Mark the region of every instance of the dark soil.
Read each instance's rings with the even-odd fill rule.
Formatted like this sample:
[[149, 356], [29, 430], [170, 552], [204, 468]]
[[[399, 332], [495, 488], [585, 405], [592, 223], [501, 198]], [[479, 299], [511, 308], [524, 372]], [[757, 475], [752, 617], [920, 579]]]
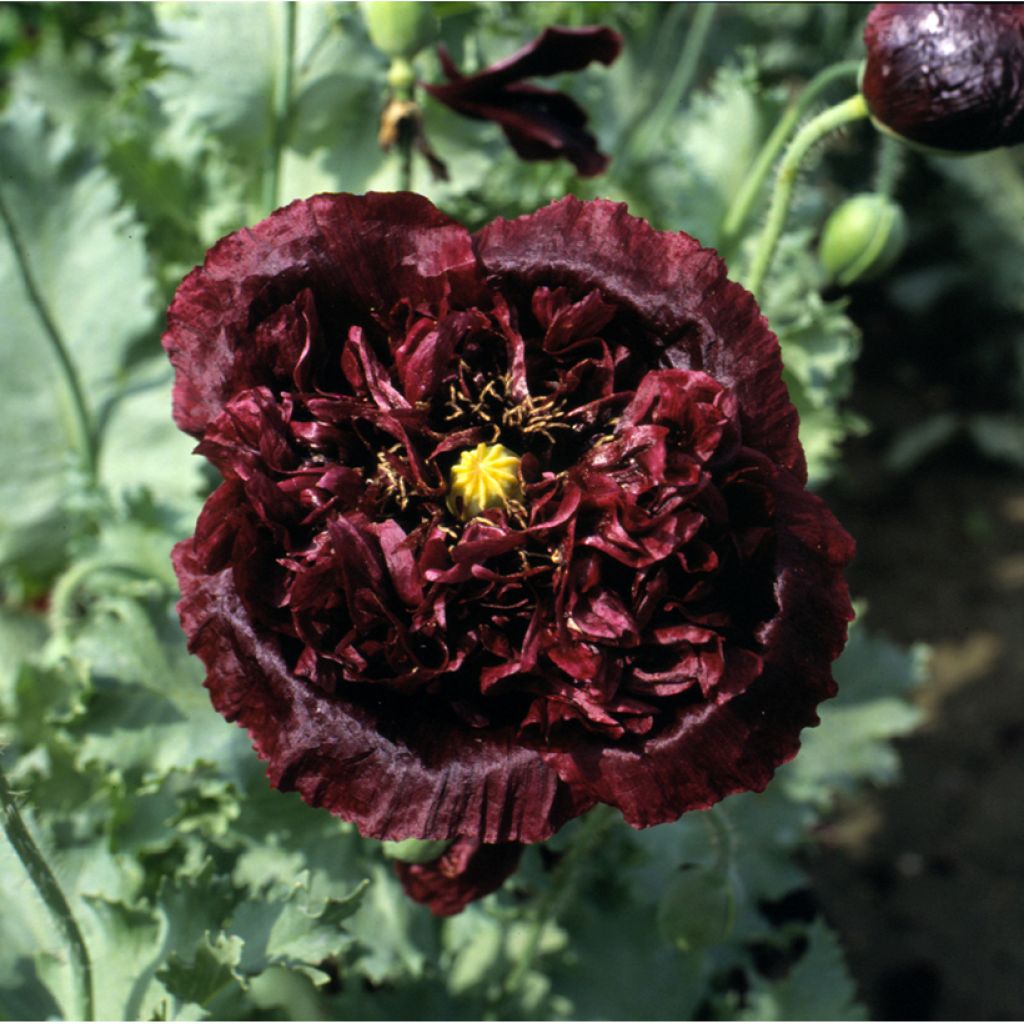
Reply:
[[1011, 1019], [1024, 1017], [1024, 651], [1024, 479], [984, 463], [971, 453], [947, 454], [906, 478], [884, 480], [870, 454], [854, 458], [847, 480], [868, 481], [857, 494], [848, 483], [829, 499], [858, 541], [859, 555], [850, 575], [854, 594], [869, 601], [871, 626], [902, 642], [926, 641], [933, 646], [932, 680], [917, 696], [927, 718], [917, 733], [900, 744], [904, 767], [903, 781], [848, 805], [822, 833], [823, 842], [811, 865], [824, 911], [843, 937], [854, 974], [873, 1019]]

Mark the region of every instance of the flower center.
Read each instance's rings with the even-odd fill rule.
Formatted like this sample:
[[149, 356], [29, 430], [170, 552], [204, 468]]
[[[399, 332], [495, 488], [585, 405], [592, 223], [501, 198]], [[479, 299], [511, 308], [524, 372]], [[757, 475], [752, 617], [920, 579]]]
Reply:
[[469, 520], [488, 508], [505, 506], [511, 501], [520, 499], [522, 493], [519, 475], [520, 457], [500, 444], [479, 443], [476, 448], [462, 452], [459, 462], [451, 469], [449, 507], [464, 520]]

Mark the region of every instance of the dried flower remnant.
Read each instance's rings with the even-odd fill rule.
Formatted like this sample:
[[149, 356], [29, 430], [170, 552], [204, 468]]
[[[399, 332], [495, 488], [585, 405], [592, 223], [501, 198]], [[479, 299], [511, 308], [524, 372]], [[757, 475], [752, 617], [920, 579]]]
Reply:
[[[496, 220], [473, 236], [417, 195], [317, 195], [219, 242], [176, 292], [164, 341], [176, 370], [174, 417], [225, 477], [174, 558], [182, 590], [179, 614], [217, 710], [247, 728], [274, 784], [355, 823], [367, 837], [457, 840], [439, 862], [451, 882], [460, 850], [540, 841], [599, 802], [614, 805], [635, 828], [658, 824], [742, 790], [762, 790], [834, 688], [829, 665], [841, 650], [852, 613], [842, 575], [853, 544], [820, 500], [808, 492], [796, 414], [782, 381], [778, 344], [749, 293], [729, 280], [718, 256], [683, 234], [659, 233], [615, 203], [567, 198], [515, 221]], [[459, 467], [495, 475], [475, 509], [459, 493]]]
[[913, 142], [938, 149], [971, 152], [1024, 142], [1024, 5], [981, 3], [885, 3], [875, 5], [867, 20], [864, 36], [867, 58], [861, 89], [875, 120], [889, 130]]
[[427, 863], [397, 863], [394, 868], [409, 896], [415, 900], [427, 905], [436, 916], [451, 916], [461, 911], [467, 904], [496, 890], [517, 868], [523, 849], [522, 843], [483, 844], [474, 839], [462, 838], [453, 843], [439, 858]]
[[598, 150], [596, 138], [586, 130], [587, 114], [568, 94], [526, 83], [526, 78], [580, 70], [595, 60], [609, 66], [621, 52], [623, 38], [607, 26], [575, 29], [552, 27], [507, 59], [471, 76], [462, 75], [443, 46], [438, 51], [447, 84], [424, 84], [424, 89], [433, 97], [466, 117], [493, 121], [500, 126], [517, 154], [525, 160], [551, 160], [563, 157], [571, 161], [582, 176], [594, 176], [605, 170], [609, 158]]

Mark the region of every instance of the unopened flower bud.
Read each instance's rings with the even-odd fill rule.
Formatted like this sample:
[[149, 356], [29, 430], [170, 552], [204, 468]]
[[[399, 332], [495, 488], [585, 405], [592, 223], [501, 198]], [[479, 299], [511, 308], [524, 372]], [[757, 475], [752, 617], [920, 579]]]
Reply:
[[830, 279], [843, 286], [878, 277], [896, 262], [905, 247], [907, 232], [906, 218], [900, 206], [891, 199], [876, 193], [863, 193], [849, 198], [833, 211], [825, 225], [819, 245], [819, 258]]
[[433, 862], [443, 855], [451, 844], [451, 840], [429, 840], [413, 838], [397, 841], [383, 841], [382, 846], [384, 854], [391, 859], [409, 864], [425, 864]]
[[867, 59], [860, 87], [876, 124], [885, 131], [930, 149], [973, 152], [1024, 142], [1024, 4], [964, 3], [879, 3], [870, 12], [864, 34]]
[[362, 11], [371, 41], [376, 48], [388, 56], [411, 58], [435, 40], [437, 34], [437, 25], [431, 2], [389, 2], [385, 0], [363, 3]]

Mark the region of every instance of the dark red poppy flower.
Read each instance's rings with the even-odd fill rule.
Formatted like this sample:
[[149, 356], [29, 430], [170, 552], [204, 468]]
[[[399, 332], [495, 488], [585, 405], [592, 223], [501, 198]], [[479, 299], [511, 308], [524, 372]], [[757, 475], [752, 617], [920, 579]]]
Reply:
[[867, 19], [864, 36], [868, 56], [861, 88], [874, 119], [895, 133], [919, 144], [952, 151], [977, 151], [1024, 142], [1024, 4], [967, 3], [877, 3]]
[[437, 49], [448, 84], [440, 85], [423, 84], [427, 93], [464, 116], [498, 123], [518, 155], [526, 160], [550, 160], [565, 156], [583, 177], [601, 173], [607, 167], [608, 157], [598, 151], [596, 138], [585, 130], [588, 115], [569, 95], [523, 82], [525, 78], [579, 70], [596, 60], [608, 66], [616, 59], [622, 48], [622, 37], [606, 26], [574, 29], [553, 27], [505, 60], [473, 76], [462, 76], [443, 47]]
[[843, 646], [851, 610], [842, 574], [853, 544], [820, 500], [808, 492], [796, 414], [782, 381], [779, 347], [749, 292], [729, 281], [719, 257], [686, 235], [657, 232], [616, 203], [567, 198], [515, 221], [497, 220], [472, 236], [419, 195], [316, 195], [220, 241], [177, 290], [164, 342], [176, 370], [174, 417], [225, 477], [173, 558], [181, 586], [180, 617], [218, 712], [247, 728], [272, 782], [384, 839], [455, 838], [490, 844], [538, 842], [600, 801], [614, 805], [635, 828], [667, 822], [737, 791], [763, 789], [834, 688], [829, 666]]
[[474, 838], [459, 838], [436, 860], [427, 864], [396, 863], [395, 869], [408, 895], [413, 899], [428, 906], [436, 916], [451, 916], [461, 911], [471, 902], [496, 890], [517, 867], [523, 850], [522, 843], [484, 844]]

